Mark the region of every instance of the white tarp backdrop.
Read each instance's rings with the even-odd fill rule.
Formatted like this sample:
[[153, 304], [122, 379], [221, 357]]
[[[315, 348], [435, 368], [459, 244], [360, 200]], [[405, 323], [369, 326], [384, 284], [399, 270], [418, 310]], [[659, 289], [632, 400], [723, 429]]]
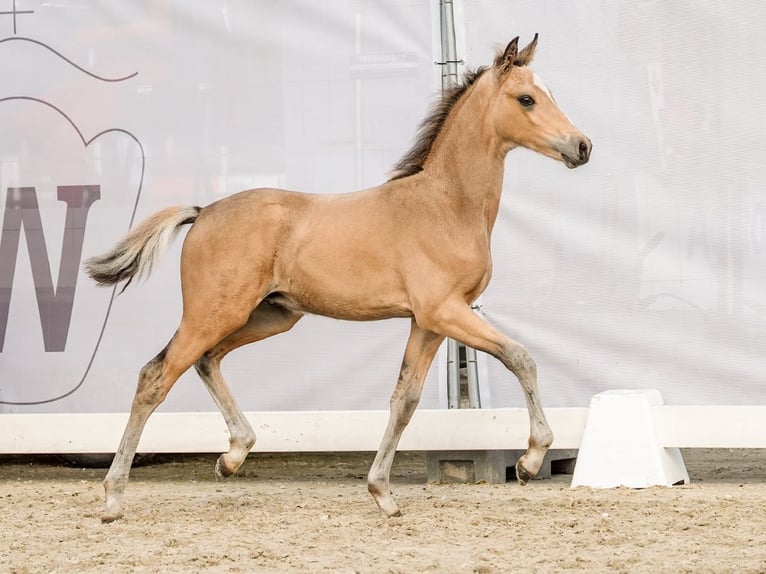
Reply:
[[[510, 335], [524, 342], [539, 362], [542, 400], [546, 406], [586, 406], [591, 394], [612, 388], [657, 388], [671, 404], [766, 404], [766, 174], [766, 9], [762, 3], [690, 2], [587, 2], [557, 3], [484, 1], [465, 3], [466, 59], [472, 64], [488, 60], [494, 41], [511, 28], [527, 36], [538, 30], [541, 35], [535, 66], [568, 116], [594, 141], [591, 163], [574, 173], [523, 150], [508, 156], [506, 188], [493, 241], [495, 275], [483, 300], [485, 313]], [[488, 361], [493, 406], [524, 405], [520, 395], [496, 361]]]
[[[133, 285], [110, 306], [111, 290], [98, 289], [79, 271], [81, 259], [104, 250], [126, 232], [135, 206], [138, 220], [169, 204], [205, 204], [245, 188], [269, 185], [315, 192], [343, 192], [377, 184], [407, 147], [439, 84], [438, 1], [298, 2], [195, 1], [172, 3], [15, 1], [16, 14], [0, 14], [0, 218], [0, 412], [83, 412], [128, 410], [139, 368], [167, 343], [180, 317], [177, 241], [148, 282]], [[520, 33], [524, 42], [541, 33], [535, 69], [546, 79], [562, 108], [595, 143], [591, 164], [574, 171], [525, 151], [512, 152], [507, 163], [506, 191], [494, 237], [495, 277], [482, 301], [484, 315], [529, 347], [538, 362], [544, 406], [585, 406], [593, 393], [610, 388], [659, 388], [668, 404], [766, 404], [766, 365], [760, 360], [766, 339], [766, 205], [764, 37], [765, 8], [751, 1], [731, 9], [725, 2], [554, 3], [496, 1], [457, 3], [458, 53], [471, 65], [487, 64], [495, 48]], [[358, 325], [309, 316], [289, 333], [236, 351], [224, 362], [224, 373], [244, 410], [385, 409], [397, 375], [408, 329], [407, 320]], [[482, 388], [484, 406], [522, 406], [514, 378], [490, 358]], [[175, 386], [162, 410], [214, 410], [195, 373], [187, 373]], [[421, 405], [444, 406], [434, 367]]]
[[[126, 232], [135, 203], [137, 221], [170, 204], [205, 204], [242, 189], [268, 185], [315, 192], [344, 192], [379, 183], [407, 147], [440, 82], [434, 67], [432, 21], [439, 14], [429, 1], [375, 3], [202, 1], [186, 2], [17, 2], [17, 16], [0, 15], [0, 217], [6, 218], [0, 255], [0, 312], [9, 309], [0, 361], [0, 410], [8, 412], [58, 412], [123, 411], [129, 408], [139, 368], [165, 346], [181, 318], [178, 264], [181, 241], [177, 241], [148, 281], [133, 285], [109, 307], [111, 291], [95, 287], [79, 269], [81, 259], [102, 252]], [[238, 350], [224, 362], [224, 373], [244, 410], [386, 408], [397, 376], [409, 327], [407, 320], [360, 324], [310, 317], [289, 334]], [[163, 410], [216, 410], [193, 370], [176, 383]], [[71, 211], [73, 248], [61, 259], [67, 208]], [[427, 387], [425, 405], [437, 406], [439, 387], [433, 380]], [[61, 196], [58, 186], [77, 186], [74, 199]], [[61, 309], [71, 308], [71, 323], [62, 327]]]

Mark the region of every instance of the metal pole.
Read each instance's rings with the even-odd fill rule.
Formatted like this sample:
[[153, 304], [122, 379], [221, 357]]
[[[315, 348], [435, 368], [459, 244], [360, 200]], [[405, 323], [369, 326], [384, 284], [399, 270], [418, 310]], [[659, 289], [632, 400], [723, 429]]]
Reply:
[[469, 407], [473, 409], [480, 408], [480, 399], [478, 373], [477, 357], [477, 353], [475, 349], [465, 346], [466, 358], [467, 384]]
[[[364, 156], [362, 146], [363, 138], [362, 125], [362, 81], [359, 77], [354, 80], [354, 116], [355, 120], [354, 133], [354, 176], [355, 186], [357, 189], [363, 187], [363, 164]], [[361, 11], [357, 11], [354, 15], [354, 50], [355, 56], [359, 57], [362, 51], [362, 15]]]
[[[442, 66], [442, 91], [446, 90], [456, 85], [459, 80], [457, 51], [453, 7], [453, 0], [440, 0], [441, 46], [442, 61], [438, 63]], [[449, 408], [460, 408], [460, 368], [459, 345], [456, 341], [450, 339], [448, 343], [447, 360], [448, 364], [447, 373], [447, 391]], [[469, 408], [480, 408], [480, 400], [477, 361], [477, 355], [474, 349], [465, 347]]]
[[457, 341], [452, 339], [448, 339], [447, 356], [447, 382], [448, 408], [453, 409], [460, 408], [460, 388], [459, 365], [459, 350]]
[[442, 60], [442, 89], [444, 90], [452, 87], [458, 83], [458, 64], [454, 21], [453, 4], [452, 0], [440, 0]]

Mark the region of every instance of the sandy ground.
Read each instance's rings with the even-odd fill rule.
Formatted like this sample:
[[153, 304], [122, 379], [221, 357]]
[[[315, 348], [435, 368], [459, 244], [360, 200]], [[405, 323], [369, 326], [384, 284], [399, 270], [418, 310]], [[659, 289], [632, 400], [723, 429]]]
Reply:
[[766, 451], [760, 450], [683, 451], [693, 484], [670, 488], [595, 490], [569, 487], [570, 476], [559, 475], [527, 485], [427, 484], [424, 454], [399, 453], [393, 473], [393, 490], [405, 515], [395, 519], [383, 519], [367, 492], [364, 477], [372, 456], [368, 454], [332, 455], [250, 455], [239, 476], [220, 484], [213, 479], [214, 456], [156, 456], [152, 465], [134, 469], [125, 498], [125, 518], [110, 525], [101, 524], [103, 470], [65, 467], [51, 457], [0, 457], [0, 499], [3, 508], [0, 535], [0, 571], [13, 573], [94, 572], [467, 572], [490, 573], [517, 570], [536, 572], [766, 572]]

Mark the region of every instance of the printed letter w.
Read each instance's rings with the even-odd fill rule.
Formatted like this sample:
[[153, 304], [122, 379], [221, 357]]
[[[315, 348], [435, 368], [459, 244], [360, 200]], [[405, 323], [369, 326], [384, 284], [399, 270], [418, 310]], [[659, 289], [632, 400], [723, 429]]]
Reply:
[[0, 353], [4, 345], [21, 231], [23, 226], [28, 249], [43, 337], [45, 352], [61, 352], [65, 350], [71, 317], [88, 213], [92, 203], [100, 198], [100, 185], [77, 185], [57, 187], [57, 199], [66, 203], [66, 216], [57, 284], [54, 290], [49, 259], [35, 187], [11, 187], [8, 191], [0, 237]]

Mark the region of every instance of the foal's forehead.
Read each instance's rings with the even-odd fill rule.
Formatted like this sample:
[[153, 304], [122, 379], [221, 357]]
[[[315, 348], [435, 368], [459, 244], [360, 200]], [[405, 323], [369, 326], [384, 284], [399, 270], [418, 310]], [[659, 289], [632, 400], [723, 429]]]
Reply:
[[541, 77], [534, 71], [526, 67], [516, 68], [517, 72], [516, 78], [518, 82], [526, 84], [532, 84], [540, 90], [553, 101], [555, 101], [551, 91]]
[[548, 87], [542, 79], [536, 72], [532, 72], [532, 80], [535, 85], [540, 89], [553, 101], [553, 95]]

